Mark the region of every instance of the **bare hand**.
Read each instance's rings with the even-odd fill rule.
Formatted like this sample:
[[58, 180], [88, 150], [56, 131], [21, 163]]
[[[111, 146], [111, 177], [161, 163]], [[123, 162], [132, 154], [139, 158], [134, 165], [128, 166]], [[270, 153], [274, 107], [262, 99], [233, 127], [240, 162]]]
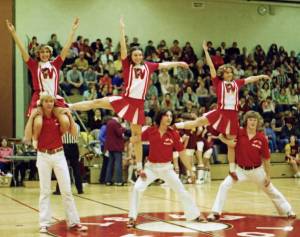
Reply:
[[179, 61], [178, 66], [184, 68], [185, 69], [189, 69], [189, 65], [185, 62], [180, 62]]
[[78, 28], [79, 24], [79, 19], [77, 16], [74, 20], [72, 28], [73, 32], [74, 31]]
[[138, 174], [141, 178], [144, 182], [145, 181], [147, 177], [145, 172], [143, 171], [145, 170], [140, 170], [139, 169]]
[[6, 20], [6, 24], [9, 31], [11, 32], [15, 32], [15, 28], [13, 24], [8, 20]]
[[34, 108], [31, 112], [30, 116], [33, 118], [39, 115], [42, 115], [42, 111], [41, 108], [37, 107], [39, 108]]
[[206, 51], [208, 50], [207, 43], [205, 39], [203, 42], [203, 46], [202, 44], [203, 48], [203, 50]]
[[125, 27], [123, 16], [121, 16], [120, 19], [120, 27], [123, 28]]

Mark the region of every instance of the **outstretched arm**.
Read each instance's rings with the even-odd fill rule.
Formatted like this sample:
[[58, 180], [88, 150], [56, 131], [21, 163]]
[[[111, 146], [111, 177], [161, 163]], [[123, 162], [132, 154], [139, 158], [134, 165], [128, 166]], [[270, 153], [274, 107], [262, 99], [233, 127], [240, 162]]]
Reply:
[[8, 30], [11, 34], [17, 46], [21, 53], [23, 59], [26, 63], [28, 61], [30, 57], [22, 42], [16, 33], [15, 28], [12, 23], [7, 20], [6, 19], [6, 23]]
[[210, 73], [212, 78], [216, 77], [217, 73], [216, 75], [216, 71], [210, 56], [208, 51], [207, 42], [205, 41], [203, 41], [203, 49], [205, 54], [206, 60], [207, 63], [210, 69]]
[[63, 61], [67, 57], [69, 49], [70, 48], [73, 41], [74, 36], [75, 32], [79, 25], [79, 19], [77, 16], [74, 20], [71, 31], [69, 34], [67, 41], [64, 46], [62, 50], [60, 55]]
[[270, 80], [271, 78], [269, 76], [265, 75], [259, 75], [257, 76], [251, 76], [246, 78], [245, 80], [245, 84], [252, 83], [253, 83], [261, 79], [265, 79]]
[[162, 62], [164, 63], [159, 63], [159, 69], [168, 69], [176, 67], [181, 67], [185, 69], [188, 69], [189, 67], [187, 63], [185, 62]]
[[177, 129], [185, 129], [189, 130], [202, 126], [207, 125], [206, 120], [201, 117], [190, 121], [180, 122], [174, 124]]
[[125, 25], [123, 19], [123, 17], [121, 17], [120, 20], [120, 49], [121, 59], [124, 60], [127, 56], [127, 50], [125, 36], [125, 29], [124, 31]]

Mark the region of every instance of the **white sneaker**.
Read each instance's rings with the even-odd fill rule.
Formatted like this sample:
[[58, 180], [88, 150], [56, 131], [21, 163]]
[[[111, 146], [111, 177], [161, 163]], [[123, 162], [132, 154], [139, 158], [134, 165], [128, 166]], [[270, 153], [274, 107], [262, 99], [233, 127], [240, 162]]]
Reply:
[[41, 226], [39, 232], [42, 233], [48, 233], [48, 230], [46, 226], [42, 226], [42, 228]]
[[290, 212], [287, 212], [287, 218], [294, 219], [296, 218], [296, 214], [292, 211], [288, 211]]

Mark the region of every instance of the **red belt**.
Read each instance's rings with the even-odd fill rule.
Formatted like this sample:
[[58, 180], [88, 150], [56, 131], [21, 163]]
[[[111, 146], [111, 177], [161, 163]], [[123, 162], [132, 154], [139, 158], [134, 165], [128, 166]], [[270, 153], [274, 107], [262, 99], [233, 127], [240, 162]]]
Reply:
[[248, 170], [252, 170], [260, 167], [262, 165], [252, 166], [250, 167], [246, 167], [238, 165], [241, 169]]
[[57, 153], [61, 151], [63, 151], [63, 147], [58, 147], [60, 148], [52, 149], [38, 149], [38, 151], [42, 153], [53, 154]]

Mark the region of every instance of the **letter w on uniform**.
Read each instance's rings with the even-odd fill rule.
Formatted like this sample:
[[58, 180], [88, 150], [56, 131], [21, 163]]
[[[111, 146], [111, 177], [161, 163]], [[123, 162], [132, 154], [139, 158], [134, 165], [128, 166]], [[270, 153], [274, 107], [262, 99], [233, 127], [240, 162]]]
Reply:
[[52, 69], [46, 68], [42, 69], [41, 68], [42, 75], [43, 73], [43, 78], [46, 79], [52, 79], [53, 77], [54, 71], [53, 67]]
[[230, 83], [226, 84], [228, 83], [225, 84], [226, 92], [229, 93], [234, 93], [236, 88], [235, 89], [235, 85], [230, 84], [232, 83], [228, 84]]
[[143, 80], [146, 72], [146, 70], [143, 70], [139, 68], [134, 68], [134, 72], [135, 76], [136, 79], [140, 79]]

